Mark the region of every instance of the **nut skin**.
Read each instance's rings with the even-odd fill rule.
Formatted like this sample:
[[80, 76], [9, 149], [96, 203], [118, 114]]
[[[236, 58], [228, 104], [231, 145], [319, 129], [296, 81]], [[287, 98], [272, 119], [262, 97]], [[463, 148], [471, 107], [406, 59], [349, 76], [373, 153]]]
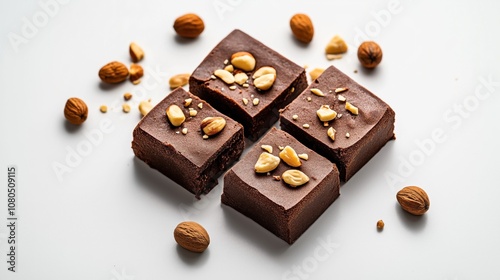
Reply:
[[430, 206], [430, 202], [429, 198], [427, 194], [424, 190], [419, 187], [415, 186], [407, 186], [402, 189], [397, 193], [396, 197], [403, 210], [404, 210], [411, 214], [419, 216], [427, 212]]
[[83, 123], [87, 118], [88, 114], [88, 108], [84, 101], [76, 97], [73, 97], [68, 99], [65, 105], [64, 111], [64, 115], [67, 120], [71, 123], [75, 125], [79, 125]]
[[119, 83], [126, 80], [129, 74], [129, 70], [128, 69], [124, 64], [116, 61], [114, 61], [107, 64], [101, 68], [98, 74], [101, 80], [106, 83], [114, 84]]
[[210, 238], [205, 228], [199, 224], [195, 222], [191, 221], [186, 221], [178, 224], [174, 230], [174, 238], [177, 243], [183, 248], [192, 252], [198, 253], [202, 253], [206, 250], [210, 243]]
[[313, 38], [314, 34], [314, 27], [312, 22], [310, 18], [305, 14], [295, 14], [290, 20], [290, 27], [296, 39], [302, 42], [307, 44], [311, 42]]
[[186, 38], [190, 38], [190, 39], [198, 37], [204, 30], [205, 26], [203, 20], [197, 15], [192, 13], [188, 13], [177, 18], [174, 23], [173, 27], [177, 34], [182, 37]]
[[357, 54], [359, 60], [363, 67], [370, 69], [374, 68], [380, 63], [382, 59], [383, 53], [379, 45], [376, 43], [372, 41], [365, 41], [359, 46]]

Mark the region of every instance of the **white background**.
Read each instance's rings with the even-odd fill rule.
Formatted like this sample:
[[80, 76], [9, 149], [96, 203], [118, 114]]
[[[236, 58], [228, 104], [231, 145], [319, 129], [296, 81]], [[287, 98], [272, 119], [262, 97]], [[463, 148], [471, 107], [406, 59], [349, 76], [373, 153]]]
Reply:
[[[0, 5], [0, 253], [0, 279], [101, 279], [259, 279], [500, 279], [500, 187], [498, 182], [500, 79], [499, 1], [268, 1], [211, 0], [202, 1], [71, 1], [44, 8], [49, 1], [2, 1]], [[191, 73], [214, 45], [235, 28], [239, 28], [301, 65], [309, 65], [308, 70], [333, 64], [386, 101], [396, 112], [396, 140], [388, 144], [342, 188], [340, 198], [291, 246], [233, 210], [220, 204], [221, 184], [200, 200], [135, 158], [130, 147], [133, 129], [140, 118], [137, 108], [138, 101], [149, 98], [158, 103], [168, 92], [168, 78], [176, 73]], [[100, 67], [114, 59], [129, 64], [128, 46], [133, 40], [143, 47], [147, 57], [140, 63], [146, 71], [142, 84], [135, 86], [128, 82], [109, 87], [101, 85], [97, 74]], [[18, 166], [18, 230], [17, 273], [7, 272], [7, 165]], [[176, 246], [172, 233], [176, 225], [183, 220], [194, 220], [206, 226], [212, 241], [208, 250], [200, 255], [192, 254]], [[431, 200], [430, 212], [418, 218], [402, 212], [395, 198], [397, 191], [407, 185], [418, 185], [426, 190]], [[175, 17], [194, 11], [204, 19], [207, 28], [197, 40], [187, 41], [176, 38], [172, 25]], [[373, 72], [362, 71], [356, 57], [359, 35], [377, 41], [384, 51], [382, 64]], [[316, 32], [312, 43], [307, 46], [297, 43], [290, 34], [289, 19], [296, 11], [311, 15]], [[79, 128], [68, 125], [62, 114], [66, 99], [73, 96], [81, 97], [89, 105], [89, 119]], [[327, 61], [322, 53], [326, 44], [334, 34], [341, 34], [351, 47], [342, 60]], [[120, 110], [124, 92], [133, 92], [132, 112], [125, 114]], [[79, 149], [86, 152], [79, 162], [67, 162], [68, 154]], [[58, 177], [54, 168], [59, 163], [72, 170]], [[387, 225], [382, 232], [376, 231], [375, 223], [382, 218]], [[99, 113], [101, 103], [111, 107], [107, 114]], [[111, 123], [111, 131], [99, 130], [103, 122]], [[97, 137], [91, 145], [86, 135]], [[435, 133], [443, 135], [438, 139], [430, 140]]]

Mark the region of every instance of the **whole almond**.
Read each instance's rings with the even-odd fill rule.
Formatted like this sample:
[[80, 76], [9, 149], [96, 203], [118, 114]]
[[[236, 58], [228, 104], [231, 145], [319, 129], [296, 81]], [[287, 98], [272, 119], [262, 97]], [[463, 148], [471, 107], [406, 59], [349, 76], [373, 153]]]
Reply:
[[192, 252], [201, 253], [206, 250], [210, 243], [210, 238], [206, 230], [199, 224], [195, 222], [191, 221], [185, 221], [178, 224], [174, 231], [174, 238], [177, 243], [183, 248]]
[[191, 13], [180, 16], [176, 19], [173, 26], [174, 29], [179, 36], [187, 38], [195, 38], [199, 36], [203, 32], [205, 27], [203, 21], [198, 15]]
[[308, 15], [302, 14], [295, 14], [290, 20], [290, 26], [293, 33], [297, 40], [298, 40], [304, 43], [308, 43], [312, 41], [314, 34], [314, 28], [313, 24], [311, 20]]
[[83, 123], [87, 118], [88, 114], [88, 108], [84, 101], [78, 98], [74, 97], [67, 99], [67, 101], [64, 110], [64, 115], [67, 120], [71, 123], [77, 125], [79, 125]]
[[403, 210], [404, 210], [414, 215], [423, 215], [428, 210], [430, 205], [430, 201], [427, 194], [424, 190], [419, 187], [415, 186], [407, 186], [402, 189], [398, 192], [396, 197]]
[[99, 76], [100, 78], [103, 82], [112, 84], [119, 83], [127, 79], [129, 72], [128, 68], [122, 63], [115, 61], [114, 61], [107, 64], [101, 68], [99, 72]]

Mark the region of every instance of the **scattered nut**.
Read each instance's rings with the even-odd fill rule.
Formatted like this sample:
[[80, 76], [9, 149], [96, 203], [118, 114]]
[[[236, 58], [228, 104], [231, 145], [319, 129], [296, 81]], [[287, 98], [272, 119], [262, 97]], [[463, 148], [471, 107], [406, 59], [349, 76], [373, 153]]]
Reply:
[[312, 93], [318, 96], [323, 97], [325, 96], [323, 92], [320, 90], [316, 88], [312, 88], [311, 91]]
[[249, 87], [249, 84], [248, 83], [244, 83], [242, 86], [242, 87], [247, 88]]
[[303, 127], [307, 129], [308, 127], [309, 129], [310, 125], [306, 123], [307, 124], [303, 124]]
[[263, 152], [259, 157], [254, 167], [256, 173], [265, 173], [270, 172], [277, 168], [280, 162], [280, 158], [269, 153], [265, 152]]
[[190, 117], [195, 117], [197, 114], [198, 113], [195, 109], [191, 108], [190, 107], [189, 113]]
[[311, 97], [307, 97], [307, 101], [309, 102], [313, 99]]
[[339, 101], [344, 102], [346, 101], [346, 98], [342, 95], [338, 95], [337, 98]]
[[173, 89], [187, 85], [190, 77], [190, 74], [184, 73], [186, 74], [178, 74], [173, 76], [169, 79], [169, 83], [170, 89]]
[[308, 182], [309, 181], [309, 177], [305, 174], [302, 172], [298, 170], [288, 170], [283, 173], [281, 177], [285, 183], [286, 183], [292, 187], [297, 187], [302, 185]]
[[261, 148], [269, 153], [271, 153], [272, 155], [273, 149], [271, 145], [261, 145]]
[[327, 134], [333, 142], [335, 139], [336, 130], [332, 127], [331, 127], [327, 130]]
[[143, 67], [137, 64], [131, 64], [129, 72], [130, 73], [130, 77], [129, 78], [131, 82], [135, 82], [139, 80], [143, 77], [144, 73]]
[[109, 108], [105, 105], [101, 105], [100, 107], [100, 111], [103, 113], [106, 113], [108, 109]]
[[212, 136], [222, 131], [224, 128], [226, 124], [226, 120], [222, 117], [206, 117], [208, 118], [203, 119], [200, 125], [201, 130], [208, 136]]
[[139, 47], [136, 43], [132, 42], [129, 47], [129, 52], [133, 62], [136, 63], [143, 59], [144, 55], [144, 52], [141, 47]]
[[180, 16], [176, 19], [173, 26], [174, 29], [179, 36], [186, 38], [195, 38], [199, 36], [203, 32], [205, 27], [202, 19], [198, 15], [191, 13]]
[[225, 70], [221, 69], [217, 69], [214, 73], [215, 76], [221, 79], [227, 84], [233, 84], [235, 81], [234, 76], [229, 72]]
[[294, 114], [292, 117], [293, 120], [298, 120], [298, 115]]
[[188, 98], [186, 99], [185, 99], [183, 104], [184, 106], [185, 107], [189, 107], [191, 104], [193, 99], [192, 98]]
[[398, 192], [396, 197], [403, 210], [404, 210], [414, 215], [422, 215], [428, 211], [430, 205], [430, 201], [428, 196], [426, 192], [421, 188], [416, 186], [407, 186], [402, 189]]
[[271, 74], [266, 74], [259, 77], [254, 80], [254, 85], [257, 89], [262, 90], [268, 90], [274, 83], [276, 76], [277, 75]]
[[236, 90], [237, 87], [234, 85], [228, 87], [230, 88], [228, 89], [232, 90]]
[[323, 105], [316, 111], [318, 118], [319, 116], [320, 121], [324, 122], [328, 122], [334, 119], [337, 115], [337, 114], [334, 110], [330, 109], [330, 106], [328, 105]]
[[252, 77], [254, 79], [256, 79], [264, 75], [268, 74], [272, 74], [276, 75], [277, 74], [276, 69], [270, 66], [264, 66], [262, 67], [261, 67], [257, 70], [254, 73]]
[[203, 103], [200, 102], [197, 106], [200, 110], [203, 109]]
[[307, 161], [309, 157], [308, 158], [308, 154], [304, 153], [300, 154], [298, 154], [298, 156], [299, 158]]
[[344, 40], [339, 36], [337, 35], [335, 35], [329, 42], [327, 45], [325, 49], [325, 53], [328, 54], [337, 54], [335, 55], [341, 54], [347, 52], [348, 47]]
[[350, 134], [348, 131], [345, 135], [346, 138], [350, 138]]
[[278, 147], [280, 151], [284, 149], [284, 147], [282, 146], [278, 146]]
[[181, 131], [182, 134], [186, 135], [188, 133], [188, 129], [187, 128], [183, 128]]
[[344, 92], [348, 90], [348, 88], [342, 87], [341, 88], [337, 88], [335, 89], [335, 93], [339, 93]]
[[301, 166], [301, 162], [297, 154], [293, 148], [289, 146], [285, 146], [283, 150], [279, 153], [279, 157], [287, 164], [292, 167], [297, 167]]
[[247, 105], [249, 101], [247, 98], [242, 98], [242, 101], [244, 105]]
[[88, 108], [84, 101], [79, 98], [75, 97], [73, 97], [68, 99], [65, 105], [64, 111], [64, 115], [65, 117], [71, 124], [78, 125], [82, 124], [87, 118], [88, 114]]
[[124, 100], [128, 101], [129, 100], [131, 99], [133, 95], [132, 94], [127, 92], [127, 94], [126, 92], [123, 96]]
[[138, 108], [142, 116], [144, 116], [146, 115], [152, 110], [153, 106], [149, 100], [144, 100], [140, 102]]
[[122, 104], [122, 108], [123, 112], [128, 113], [129, 113], [131, 109], [130, 105], [125, 103], [126, 104]]
[[128, 68], [122, 63], [115, 61], [114, 61], [105, 65], [100, 69], [98, 74], [100, 78], [103, 82], [112, 84], [119, 83], [127, 79], [129, 72]]
[[255, 67], [256, 61], [252, 54], [247, 52], [236, 52], [238, 53], [234, 53], [231, 57], [231, 64], [235, 67], [247, 72], [252, 71], [253, 71]]
[[381, 49], [379, 45], [376, 43], [372, 41], [365, 41], [359, 46], [357, 54], [359, 60], [362, 66], [366, 68], [370, 69], [374, 68], [381, 62], [383, 54]]
[[276, 175], [272, 177], [275, 179], [273, 180], [280, 181], [281, 180], [281, 176], [277, 175]]
[[254, 98], [252, 102], [254, 106], [257, 106], [259, 104], [260, 100], [258, 98]]
[[206, 250], [210, 243], [210, 238], [206, 230], [199, 224], [195, 222], [189, 221], [178, 224], [174, 231], [174, 239], [181, 247], [185, 249], [193, 252], [200, 253]]
[[326, 127], [330, 126], [329, 125], [329, 122], [323, 122], [323, 126]]
[[248, 80], [248, 77], [246, 73], [241, 72], [239, 73], [238, 73], [234, 75], [234, 79], [237, 84], [241, 85], [245, 84]]
[[344, 56], [340, 54], [326, 54], [326, 58], [329, 60], [341, 59]]
[[359, 111], [357, 107], [348, 102], [346, 102], [345, 107], [345, 109], [352, 113], [352, 114], [357, 115]]
[[378, 230], [382, 230], [384, 228], [385, 222], [384, 224], [383, 220], [378, 220], [376, 225]]
[[310, 77], [312, 81], [316, 80], [325, 70], [326, 69], [320, 68], [316, 68], [312, 70], [309, 73]]
[[295, 38], [300, 41], [307, 44], [307, 43], [311, 42], [314, 35], [314, 28], [313, 24], [311, 20], [308, 15], [302, 14], [295, 14], [290, 20], [290, 27]]
[[203, 137], [202, 138], [206, 140], [207, 139], [210, 137], [207, 135], [203, 135]]
[[180, 107], [174, 104], [172, 104], [167, 108], [166, 112], [168, 119], [172, 125], [177, 127], [181, 125], [185, 120], [186, 119], [184, 114]]
[[224, 69], [225, 70], [232, 73], [234, 70], [234, 66], [230, 64], [230, 65], [225, 66]]

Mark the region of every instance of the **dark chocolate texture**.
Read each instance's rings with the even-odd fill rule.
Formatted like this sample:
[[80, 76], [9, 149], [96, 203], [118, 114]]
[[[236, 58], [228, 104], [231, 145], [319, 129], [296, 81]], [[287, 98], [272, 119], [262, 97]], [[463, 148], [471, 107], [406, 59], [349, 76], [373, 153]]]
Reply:
[[[279, 109], [283, 108], [307, 87], [307, 81], [304, 69], [240, 30], [234, 30], [226, 37], [212, 50], [191, 75], [189, 83], [191, 92], [212, 104], [215, 108], [242, 124], [245, 130], [245, 136], [254, 141], [269, 129], [279, 118]], [[229, 85], [225, 83], [219, 78], [211, 79], [214, 71], [225, 67], [224, 61], [230, 61], [232, 54], [243, 51], [251, 53], [257, 62], [254, 71], [246, 72], [249, 78], [247, 88], [234, 83], [235, 90], [229, 89]], [[275, 82], [269, 90], [259, 91], [253, 86], [252, 74], [262, 66], [269, 66], [274, 67], [277, 73]], [[259, 98], [259, 103], [256, 107], [251, 103], [254, 98]], [[246, 106], [242, 100], [245, 97], [249, 102]]]
[[[243, 127], [238, 123], [217, 111], [206, 102], [179, 87], [170, 93], [141, 120], [133, 131], [132, 149], [137, 157], [153, 168], [159, 171], [198, 197], [209, 192], [218, 182], [218, 178], [234, 161], [238, 160], [244, 148], [244, 138]], [[203, 140], [200, 124], [205, 117], [225, 117], [226, 125], [222, 132]], [[185, 121], [180, 127], [175, 127], [167, 120], [166, 109], [173, 104], [179, 105], [186, 117]], [[189, 98], [193, 100], [189, 107], [199, 111], [195, 117], [190, 117], [188, 107], [183, 107], [184, 101]], [[186, 127], [188, 131], [185, 136], [181, 131]], [[203, 104], [202, 110], [198, 106], [199, 102]]]
[[[386, 103], [333, 66], [331, 66], [290, 104], [285, 108], [280, 117], [281, 128], [315, 151], [337, 164], [343, 181], [347, 181], [383, 147], [388, 141], [395, 138], [394, 131], [395, 113]], [[327, 105], [339, 114], [335, 120], [329, 122], [326, 128], [315, 113], [323, 105]], [[353, 114], [345, 109], [345, 102], [339, 100], [339, 95], [343, 96], [352, 104], [360, 109], [358, 115]], [[336, 130], [336, 136], [334, 142], [328, 137], [327, 130], [330, 126]], [[317, 96], [310, 91], [314, 88], [320, 89], [325, 95], [324, 97]], [[348, 90], [340, 93], [335, 93], [335, 88], [348, 88]], [[305, 123], [309, 124], [309, 128], [302, 127]], [[294, 120], [292, 115], [297, 115], [298, 119]], [[349, 132], [349, 137], [345, 136]]]
[[[286, 132], [272, 128], [248, 153], [224, 175], [224, 187], [221, 199], [223, 204], [230, 206], [244, 215], [252, 219], [291, 245], [334, 201], [339, 195], [339, 174], [335, 165], [325, 158], [306, 147]], [[255, 172], [254, 166], [263, 150], [260, 145], [271, 145], [273, 149], [273, 155], [278, 156], [279, 152], [278, 146], [290, 146], [298, 153], [305, 153], [309, 156], [308, 160], [302, 160], [302, 165], [297, 168], [290, 167], [282, 160], [277, 168], [268, 174], [260, 174]], [[298, 169], [305, 173], [310, 179], [306, 184], [295, 188], [286, 185], [283, 180], [277, 181], [273, 176], [281, 176], [283, 172], [290, 169]]]

